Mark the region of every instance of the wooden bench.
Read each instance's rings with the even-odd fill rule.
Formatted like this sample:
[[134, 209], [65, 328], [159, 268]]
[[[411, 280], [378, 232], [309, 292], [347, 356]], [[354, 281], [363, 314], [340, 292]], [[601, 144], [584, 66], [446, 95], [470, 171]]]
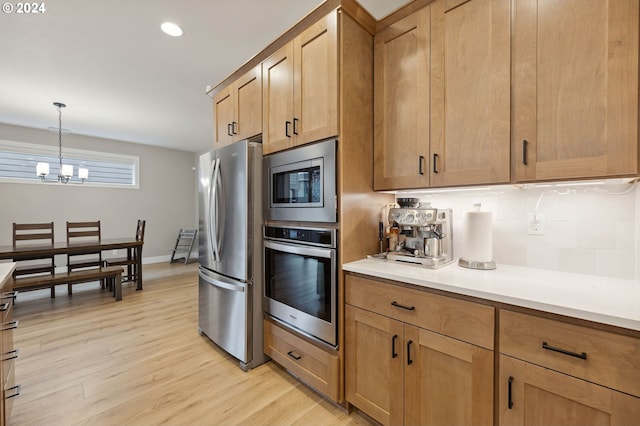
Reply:
[[116, 301], [122, 300], [122, 283], [121, 276], [124, 270], [121, 266], [108, 266], [99, 268], [66, 272], [56, 273], [52, 275], [32, 276], [13, 279], [12, 286], [13, 290], [43, 288], [48, 288], [60, 284], [69, 284], [95, 281], [103, 279], [112, 280]]

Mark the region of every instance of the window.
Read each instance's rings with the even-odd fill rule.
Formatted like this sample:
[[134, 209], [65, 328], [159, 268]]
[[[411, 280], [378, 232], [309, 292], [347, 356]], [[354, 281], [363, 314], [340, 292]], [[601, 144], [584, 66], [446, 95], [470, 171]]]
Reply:
[[[78, 167], [83, 167], [89, 169], [89, 177], [83, 185], [106, 187], [129, 188], [139, 188], [138, 172], [139, 168], [139, 157], [67, 148], [63, 147], [63, 164], [71, 164], [74, 168], [74, 176], [70, 181], [78, 183]], [[58, 175], [59, 167], [58, 147], [49, 146], [0, 140], [0, 183], [40, 183], [40, 177], [36, 175], [36, 163], [41, 162], [49, 163], [50, 169], [47, 179], [53, 179]]]

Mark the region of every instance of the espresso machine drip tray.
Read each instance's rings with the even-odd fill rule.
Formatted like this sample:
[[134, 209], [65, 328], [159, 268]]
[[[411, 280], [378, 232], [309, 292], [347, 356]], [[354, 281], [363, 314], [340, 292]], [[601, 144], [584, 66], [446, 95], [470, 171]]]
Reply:
[[387, 252], [386, 259], [395, 261], [400, 262], [416, 264], [432, 269], [436, 269], [449, 264], [454, 260], [446, 257], [422, 257], [416, 256], [408, 252]]

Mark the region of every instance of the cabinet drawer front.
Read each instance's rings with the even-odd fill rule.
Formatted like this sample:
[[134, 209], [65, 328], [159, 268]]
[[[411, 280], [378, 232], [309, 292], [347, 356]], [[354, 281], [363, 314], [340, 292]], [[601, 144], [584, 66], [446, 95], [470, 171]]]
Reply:
[[337, 353], [322, 349], [312, 344], [270, 321], [265, 318], [264, 323], [264, 352], [279, 364], [306, 383], [333, 400], [338, 402], [339, 394], [338, 357]]
[[433, 294], [426, 291], [416, 290], [357, 276], [347, 275], [346, 280], [346, 303], [368, 310], [423, 328], [487, 348], [493, 350], [494, 342], [494, 308], [492, 307], [449, 297]]
[[635, 395], [640, 397], [640, 339], [615, 334], [563, 322], [500, 309], [499, 348], [501, 353], [615, 389]]

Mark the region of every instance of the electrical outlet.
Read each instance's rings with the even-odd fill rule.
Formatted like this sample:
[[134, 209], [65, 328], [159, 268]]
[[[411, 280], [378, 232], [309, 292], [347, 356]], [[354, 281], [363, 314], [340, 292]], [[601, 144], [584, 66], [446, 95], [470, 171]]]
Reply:
[[528, 235], [544, 235], [546, 226], [546, 219], [544, 214], [538, 213], [536, 214], [529, 214], [528, 221]]

